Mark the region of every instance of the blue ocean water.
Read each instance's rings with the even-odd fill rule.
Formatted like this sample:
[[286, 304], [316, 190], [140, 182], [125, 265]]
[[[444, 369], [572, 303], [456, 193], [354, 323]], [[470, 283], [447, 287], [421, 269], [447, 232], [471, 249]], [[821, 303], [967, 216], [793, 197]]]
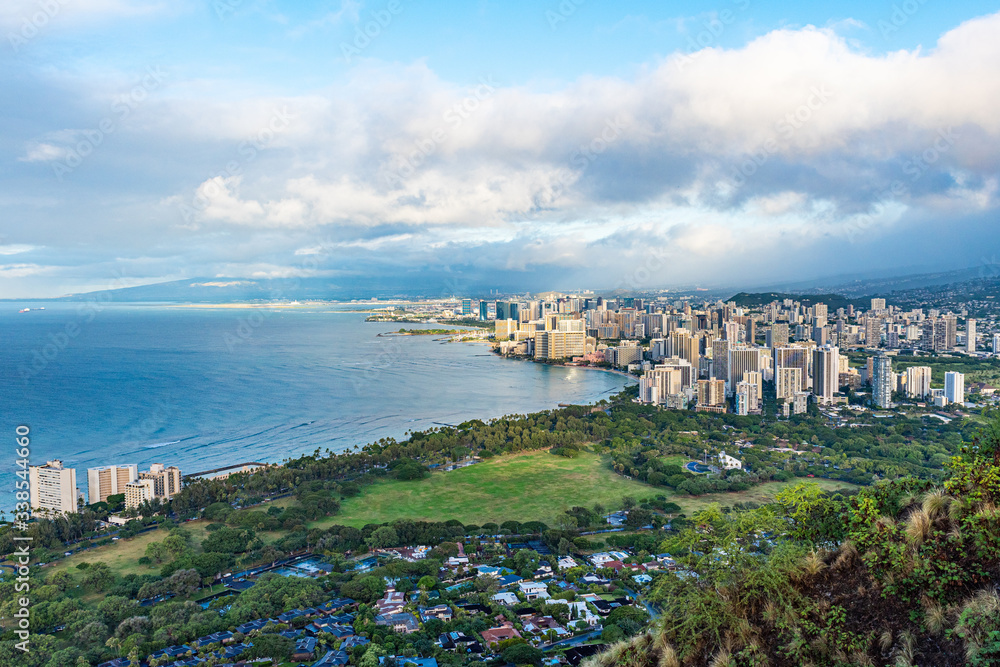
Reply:
[[630, 381], [623, 376], [592, 370], [554, 367], [498, 358], [482, 343], [443, 343], [434, 336], [377, 336], [400, 327], [387, 323], [364, 323], [364, 315], [340, 306], [305, 309], [202, 309], [162, 305], [38, 303], [0, 303], [0, 441], [8, 444], [0, 450], [0, 509], [14, 506], [15, 428], [22, 423], [31, 429], [31, 464], [57, 458], [77, 470], [78, 487], [86, 493], [86, 468], [123, 463], [178, 465], [185, 474], [246, 461], [275, 462], [316, 449], [338, 451], [411, 430], [556, 407], [558, 403], [587, 403], [617, 392]]

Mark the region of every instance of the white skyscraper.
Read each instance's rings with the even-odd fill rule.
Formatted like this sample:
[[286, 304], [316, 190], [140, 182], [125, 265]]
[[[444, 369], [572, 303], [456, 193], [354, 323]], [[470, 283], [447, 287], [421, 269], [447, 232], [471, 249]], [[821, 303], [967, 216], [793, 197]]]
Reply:
[[29, 477], [30, 501], [32, 513], [44, 515], [74, 513], [78, 511], [77, 501], [76, 472], [75, 468], [65, 468], [60, 460], [52, 460], [41, 466], [29, 466]]
[[994, 354], [1000, 354], [1000, 334], [993, 334], [992, 350]]
[[946, 372], [945, 377], [945, 396], [949, 402], [956, 403], [964, 403], [965, 399], [964, 382], [964, 374], [959, 372]]
[[966, 351], [973, 354], [976, 350], [976, 325], [977, 323], [975, 319], [968, 319], [966, 325], [966, 334], [967, 338], [966, 343]]
[[931, 368], [926, 366], [914, 366], [906, 369], [906, 392], [908, 397], [922, 399], [928, 396], [931, 392]]

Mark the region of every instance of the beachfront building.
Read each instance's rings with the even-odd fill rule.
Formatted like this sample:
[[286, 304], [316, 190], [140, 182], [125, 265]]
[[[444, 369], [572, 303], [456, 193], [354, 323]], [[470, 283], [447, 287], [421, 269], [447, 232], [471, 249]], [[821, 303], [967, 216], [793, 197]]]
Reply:
[[164, 464], [151, 464], [150, 470], [139, 473], [139, 480], [151, 480], [153, 483], [153, 497], [166, 501], [181, 491], [182, 486], [181, 481], [181, 471], [175, 466], [164, 467]]
[[112, 495], [125, 494], [125, 485], [138, 479], [138, 464], [127, 464], [125, 465], [114, 465], [98, 467], [88, 469], [88, 504], [94, 504], [107, 501], [108, 497]]
[[127, 509], [137, 509], [146, 502], [151, 501], [155, 498], [155, 483], [153, 479], [144, 478], [129, 483], [125, 485], [125, 505]]
[[76, 469], [64, 467], [60, 459], [49, 461], [43, 466], [29, 466], [29, 486], [30, 504], [32, 513], [45, 515], [74, 513], [78, 512], [76, 478]]

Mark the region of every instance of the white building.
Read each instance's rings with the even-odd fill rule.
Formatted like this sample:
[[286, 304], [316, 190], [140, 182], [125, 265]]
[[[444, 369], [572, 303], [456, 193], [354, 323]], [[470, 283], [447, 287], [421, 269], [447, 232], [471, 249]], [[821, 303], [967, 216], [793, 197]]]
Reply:
[[948, 402], [955, 403], [965, 403], [964, 374], [959, 372], [946, 372], [945, 377], [945, 386], [944, 395]]
[[966, 349], [968, 353], [975, 353], [976, 349], [976, 327], [977, 321], [974, 319], [968, 319], [966, 323]]
[[718, 455], [720, 467], [727, 470], [734, 469], [742, 469], [742, 462], [737, 458], [727, 455], [725, 451], [723, 451]]
[[76, 472], [74, 468], [64, 468], [61, 460], [52, 460], [41, 466], [29, 466], [29, 477], [30, 502], [32, 513], [43, 514], [59, 514], [74, 513], [78, 512], [76, 478]]
[[144, 478], [125, 485], [125, 506], [129, 509], [135, 509], [140, 507], [145, 502], [153, 500], [156, 496], [155, 489], [155, 483], [153, 479]]
[[913, 398], [923, 399], [931, 394], [931, 382], [932, 372], [930, 367], [926, 366], [915, 366], [906, 369], [906, 392], [908, 397]]

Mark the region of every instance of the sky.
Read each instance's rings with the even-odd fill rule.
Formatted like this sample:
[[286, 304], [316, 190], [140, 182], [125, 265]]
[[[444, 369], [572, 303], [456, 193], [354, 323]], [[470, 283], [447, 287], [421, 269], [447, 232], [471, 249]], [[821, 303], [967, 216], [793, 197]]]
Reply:
[[477, 2], [212, 0], [4, 0], [0, 19], [0, 298], [42, 297], [191, 278], [353, 277], [402, 275], [460, 267], [500, 286], [531, 276], [539, 289], [757, 285], [827, 276], [976, 267], [997, 262], [1000, 160], [1000, 15], [994, 2], [932, 0], [639, 2], [590, 0]]

